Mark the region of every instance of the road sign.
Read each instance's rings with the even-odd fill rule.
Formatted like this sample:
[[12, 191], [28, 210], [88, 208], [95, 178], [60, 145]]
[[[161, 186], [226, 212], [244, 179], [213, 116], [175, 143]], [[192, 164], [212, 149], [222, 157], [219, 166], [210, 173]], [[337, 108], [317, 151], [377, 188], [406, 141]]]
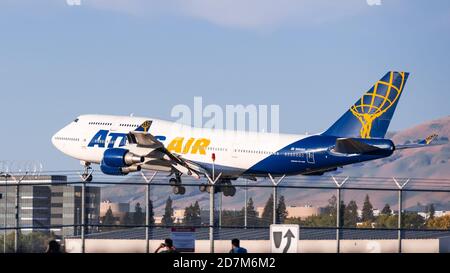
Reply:
[[276, 225], [274, 224], [270, 226], [270, 230], [271, 252], [274, 253], [297, 253], [298, 242], [299, 238], [299, 225]]
[[182, 252], [195, 252], [195, 229], [193, 228], [172, 228], [171, 233], [171, 239], [173, 240], [173, 244], [177, 250], [177, 251]]

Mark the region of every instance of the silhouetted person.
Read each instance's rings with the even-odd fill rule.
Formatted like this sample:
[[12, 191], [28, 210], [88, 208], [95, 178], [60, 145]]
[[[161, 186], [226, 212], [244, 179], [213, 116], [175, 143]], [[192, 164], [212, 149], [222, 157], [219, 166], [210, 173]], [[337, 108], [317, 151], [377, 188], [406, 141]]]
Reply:
[[240, 240], [235, 238], [234, 240], [233, 238], [231, 242], [232, 246], [232, 250], [231, 248], [230, 253], [247, 253], [247, 249], [240, 247]]
[[[175, 247], [174, 248], [172, 239], [167, 238], [164, 243], [161, 244], [155, 251], [155, 253], [177, 253], [177, 251]], [[164, 248], [164, 250], [160, 251], [160, 250]]]
[[47, 253], [62, 253], [61, 250], [60, 243], [55, 240], [51, 240], [48, 244], [48, 246], [46, 252]]

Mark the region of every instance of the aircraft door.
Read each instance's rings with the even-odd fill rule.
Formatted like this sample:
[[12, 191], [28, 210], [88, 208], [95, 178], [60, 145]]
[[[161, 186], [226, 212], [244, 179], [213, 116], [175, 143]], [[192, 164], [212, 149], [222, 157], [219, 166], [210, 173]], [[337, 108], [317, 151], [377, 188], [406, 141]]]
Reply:
[[315, 164], [314, 152], [307, 152], [307, 162], [310, 164]]

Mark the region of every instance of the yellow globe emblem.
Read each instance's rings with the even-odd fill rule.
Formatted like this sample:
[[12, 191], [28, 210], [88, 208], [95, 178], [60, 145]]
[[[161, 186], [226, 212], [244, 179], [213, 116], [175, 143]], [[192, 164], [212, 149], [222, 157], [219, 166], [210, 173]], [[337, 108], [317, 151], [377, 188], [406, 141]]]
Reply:
[[354, 105], [350, 109], [351, 113], [361, 122], [360, 137], [363, 138], [370, 138], [371, 136], [372, 125], [375, 120], [381, 116], [395, 104], [401, 94], [405, 80], [405, 73], [403, 72], [397, 73], [401, 77], [401, 81], [396, 81], [394, 84], [394, 76], [395, 72], [390, 72], [389, 81], [384, 81], [384, 78], [376, 83], [368, 92], [364, 94], [362, 98]]
[[144, 131], [144, 132], [148, 132], [149, 129], [151, 124], [149, 121], [146, 121], [141, 125]]

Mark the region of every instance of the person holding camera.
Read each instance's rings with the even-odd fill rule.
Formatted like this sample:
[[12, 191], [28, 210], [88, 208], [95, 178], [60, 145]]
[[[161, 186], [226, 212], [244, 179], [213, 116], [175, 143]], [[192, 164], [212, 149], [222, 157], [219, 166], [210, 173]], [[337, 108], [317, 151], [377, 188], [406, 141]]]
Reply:
[[[165, 239], [164, 243], [160, 243], [162, 244], [155, 250], [155, 253], [178, 253], [176, 249], [173, 245], [173, 243], [172, 239], [168, 238], [166, 239]], [[163, 249], [165, 250], [160, 250]]]

